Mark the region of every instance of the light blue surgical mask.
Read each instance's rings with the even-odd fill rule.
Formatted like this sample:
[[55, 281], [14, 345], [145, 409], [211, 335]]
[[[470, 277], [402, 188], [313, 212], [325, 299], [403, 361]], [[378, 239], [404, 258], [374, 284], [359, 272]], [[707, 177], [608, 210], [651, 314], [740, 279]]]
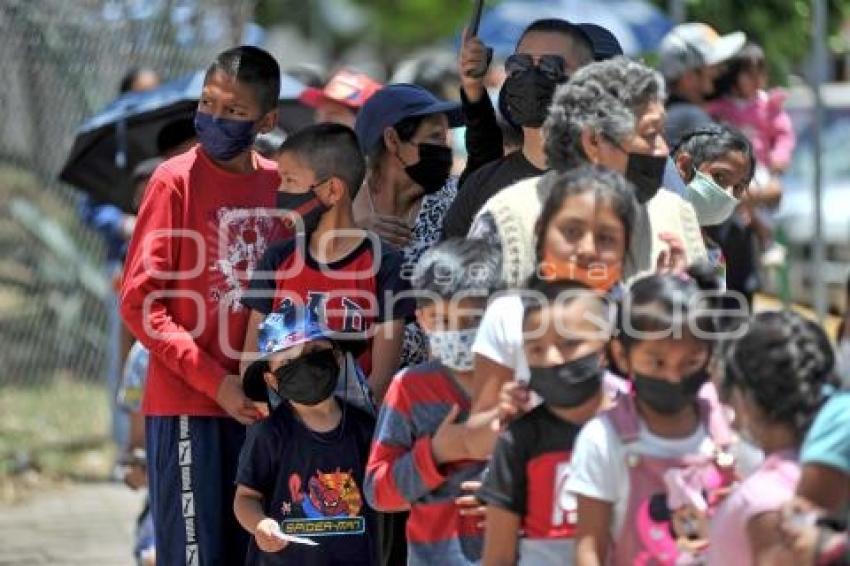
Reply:
[[686, 187], [685, 197], [694, 207], [700, 226], [712, 226], [721, 224], [731, 217], [740, 202], [719, 185], [708, 175], [695, 169], [695, 177]]

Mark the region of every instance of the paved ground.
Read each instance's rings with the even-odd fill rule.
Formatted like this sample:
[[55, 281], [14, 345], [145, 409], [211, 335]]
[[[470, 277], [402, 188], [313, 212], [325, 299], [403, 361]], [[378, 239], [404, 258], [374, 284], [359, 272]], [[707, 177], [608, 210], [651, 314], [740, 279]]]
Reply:
[[133, 524], [142, 502], [139, 494], [132, 493], [122, 484], [72, 484], [66, 487], [52, 488], [46, 493], [32, 498], [20, 505], [0, 506], [0, 566], [35, 566], [39, 565], [72, 566], [129, 566], [133, 564], [131, 553]]

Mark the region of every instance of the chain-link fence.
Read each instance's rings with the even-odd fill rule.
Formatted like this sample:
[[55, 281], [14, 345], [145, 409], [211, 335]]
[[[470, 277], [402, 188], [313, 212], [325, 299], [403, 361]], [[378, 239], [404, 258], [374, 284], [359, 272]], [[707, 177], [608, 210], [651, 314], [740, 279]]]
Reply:
[[[105, 435], [105, 408], [109, 342], [108, 305], [112, 284], [105, 268], [103, 238], [80, 220], [78, 191], [57, 181], [57, 176], [72, 144], [76, 127], [117, 95], [119, 82], [130, 67], [151, 67], [166, 79], [204, 67], [219, 50], [239, 42], [256, 0], [5, 0], [0, 3], [0, 118], [0, 364], [0, 461], [15, 445], [15, 439], [38, 442], [33, 428], [48, 428], [43, 419], [55, 418], [59, 430], [48, 441], [70, 441], [93, 434], [92, 422], [101, 423], [95, 433]], [[80, 395], [79, 424], [75, 424], [70, 401], [83, 387], [98, 405], [89, 407], [85, 394]]]

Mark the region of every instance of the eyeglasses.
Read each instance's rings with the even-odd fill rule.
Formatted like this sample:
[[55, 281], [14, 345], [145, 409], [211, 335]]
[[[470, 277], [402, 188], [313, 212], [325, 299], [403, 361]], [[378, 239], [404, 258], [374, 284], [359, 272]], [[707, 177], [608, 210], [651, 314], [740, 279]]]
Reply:
[[535, 68], [539, 69], [542, 74], [553, 81], [561, 81], [566, 78], [566, 64], [565, 60], [562, 56], [550, 54], [546, 54], [539, 57], [538, 63], [535, 66], [534, 59], [531, 55], [518, 53], [509, 56], [505, 62], [505, 69], [507, 77], [512, 77], [531, 70]]

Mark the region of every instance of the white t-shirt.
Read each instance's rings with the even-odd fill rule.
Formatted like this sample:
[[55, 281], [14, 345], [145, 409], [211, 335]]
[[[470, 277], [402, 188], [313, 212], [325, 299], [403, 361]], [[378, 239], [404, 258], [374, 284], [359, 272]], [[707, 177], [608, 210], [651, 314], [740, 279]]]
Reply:
[[616, 537], [622, 528], [629, 498], [628, 454], [632, 453], [659, 458], [679, 458], [686, 455], [697, 454], [711, 455], [714, 451], [714, 445], [704, 425], [700, 424], [694, 433], [687, 437], [679, 439], [667, 439], [655, 435], [641, 422], [637, 441], [629, 445], [628, 452], [609, 420], [603, 417], [596, 417], [584, 426], [576, 440], [571, 462], [573, 470], [564, 489], [571, 493], [613, 503], [612, 536]]
[[473, 352], [501, 365], [514, 370], [515, 374], [515, 379], [523, 383], [528, 383], [530, 374], [523, 347], [523, 306], [520, 294], [510, 293], [498, 297], [489, 304], [479, 326], [473, 346]]
[[[518, 292], [496, 297], [487, 308], [478, 329], [473, 346], [473, 352], [514, 371], [514, 380], [527, 385], [530, 380], [530, 371], [524, 351], [523, 317], [524, 311], [521, 296]], [[628, 393], [630, 389], [628, 383], [610, 372], [606, 372], [603, 381], [604, 392], [613, 399], [622, 394]], [[535, 407], [543, 401], [536, 393], [531, 392], [529, 408]]]

